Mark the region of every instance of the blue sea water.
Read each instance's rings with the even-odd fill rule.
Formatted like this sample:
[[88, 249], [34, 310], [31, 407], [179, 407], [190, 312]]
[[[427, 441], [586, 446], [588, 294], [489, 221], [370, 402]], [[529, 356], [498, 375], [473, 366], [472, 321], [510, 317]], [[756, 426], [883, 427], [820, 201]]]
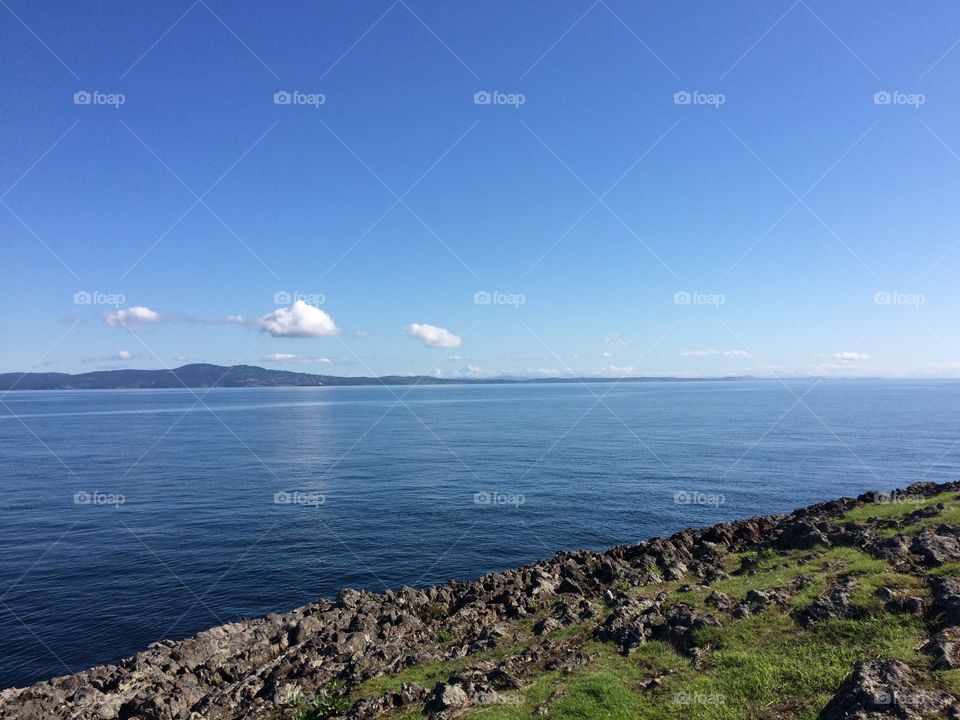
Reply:
[[13, 392], [0, 397], [0, 687], [21, 685], [125, 657], [160, 639], [182, 637], [219, 623], [292, 608], [351, 586], [377, 590], [471, 578], [568, 549], [598, 549], [739, 517], [787, 511], [822, 499], [960, 476], [960, 383], [944, 381], [764, 381], [424, 387], [356, 387], [127, 391]]

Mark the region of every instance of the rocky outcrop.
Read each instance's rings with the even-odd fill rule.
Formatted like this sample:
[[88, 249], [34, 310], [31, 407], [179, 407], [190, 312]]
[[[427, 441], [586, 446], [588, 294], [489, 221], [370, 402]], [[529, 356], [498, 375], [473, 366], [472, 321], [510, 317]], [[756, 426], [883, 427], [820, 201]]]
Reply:
[[[118, 663], [0, 693], [0, 720], [177, 720], [195, 715], [214, 720], [271, 720], [292, 698], [320, 696], [335, 684], [347, 692], [366, 681], [413, 666], [462, 658], [512, 645], [510, 622], [539, 614], [533, 630], [538, 643], [499, 666], [469, 665], [432, 689], [408, 683], [401, 690], [358, 701], [347, 713], [355, 719], [371, 718], [391, 709], [417, 705], [442, 716], [456, 713], [458, 708], [499, 702], [514, 684], [538, 671], [573, 669], [589, 659], [581, 650], [549, 640], [562, 626], [590, 622], [597, 640], [614, 643], [624, 654], [653, 639], [669, 643], [696, 662], [698, 632], [720, 624], [718, 617], [662, 595], [642, 601], [623, 591], [681, 579], [698, 588], [726, 577], [724, 559], [734, 552], [855, 546], [894, 561], [932, 567], [957, 559], [957, 534], [949, 525], [927, 527], [910, 539], [877, 537], [877, 523], [839, 523], [840, 515], [877, 499], [874, 494], [821, 503], [784, 516], [757, 517], [679, 533], [601, 552], [564, 552], [521, 568], [485, 575], [473, 582], [453, 582], [425, 589], [406, 588], [380, 593], [345, 590], [334, 600], [323, 600], [285, 613], [216, 627], [181, 641], [162, 641]], [[751, 593], [738, 600], [713, 591], [707, 603], [719, 612], [745, 616], [787, 606], [793, 588]], [[917, 608], [941, 629], [960, 625], [960, 585], [948, 577], [934, 581], [930, 606]], [[828, 617], [849, 617], [851, 584], [843, 582], [797, 614], [800, 623], [815, 623]], [[893, 686], [901, 670], [872, 667], [861, 671], [847, 696], [872, 682]], [[920, 497], [960, 488], [954, 485], [916, 485], [904, 491]], [[884, 602], [911, 602], [894, 594]]]
[[846, 678], [829, 703], [818, 716], [819, 720], [880, 720], [884, 719], [917, 720], [928, 718], [950, 706], [953, 702], [951, 697], [943, 693], [925, 690], [923, 685], [907, 665], [895, 660], [878, 660], [858, 664], [852, 673]]

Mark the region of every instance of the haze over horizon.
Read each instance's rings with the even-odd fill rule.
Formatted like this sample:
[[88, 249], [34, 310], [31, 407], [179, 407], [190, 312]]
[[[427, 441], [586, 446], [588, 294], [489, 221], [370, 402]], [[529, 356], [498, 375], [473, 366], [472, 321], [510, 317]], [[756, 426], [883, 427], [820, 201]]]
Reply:
[[9, 0], [3, 3], [0, 54], [7, 69], [0, 221], [4, 252], [1, 372], [85, 372], [97, 369], [176, 367], [191, 362], [252, 365], [330, 375], [557, 376], [959, 377], [960, 351], [956, 322], [960, 228], [960, 101], [951, 82], [960, 70], [960, 8], [945, 2], [912, 7], [890, 3], [746, 2], [720, 9], [686, 2], [660, 7], [613, 0], [475, 6], [422, 0], [269, 6], [208, 0], [83, 7]]

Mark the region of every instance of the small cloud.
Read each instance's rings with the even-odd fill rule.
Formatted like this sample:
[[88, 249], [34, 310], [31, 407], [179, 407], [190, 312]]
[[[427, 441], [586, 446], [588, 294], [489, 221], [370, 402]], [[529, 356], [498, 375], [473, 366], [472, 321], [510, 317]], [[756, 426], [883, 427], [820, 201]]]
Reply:
[[451, 362], [458, 362], [463, 360], [462, 356], [458, 355], [452, 355], [448, 356], [447, 360]]
[[600, 354], [605, 358], [612, 358], [614, 354], [608, 351], [604, 351]]
[[483, 369], [473, 365], [467, 365], [467, 373], [475, 375], [481, 375], [485, 373]]
[[853, 352], [846, 351], [834, 353], [832, 357], [837, 360], [844, 363], [854, 363], [869, 360], [871, 356], [867, 354]]
[[124, 361], [131, 360], [134, 356], [132, 353], [126, 350], [121, 350], [116, 353], [116, 359]]
[[406, 333], [411, 337], [421, 340], [426, 347], [443, 348], [459, 347], [461, 344], [461, 338], [455, 334], [446, 329], [426, 324], [415, 323], [406, 327]]
[[746, 358], [752, 356], [749, 352], [738, 350], [729, 350], [723, 351], [712, 349], [708, 350], [685, 351], [679, 353], [679, 357], [697, 357], [720, 356], [731, 358]]
[[358, 330], [353, 333], [353, 337], [358, 338], [365, 338], [370, 336], [373, 332], [366, 330]]
[[339, 334], [340, 330], [329, 315], [322, 310], [301, 300], [297, 300], [288, 308], [282, 308], [262, 316], [254, 321], [254, 325], [275, 337], [292, 337], [297, 338], [330, 336]]
[[299, 363], [297, 364], [311, 363], [328, 364], [333, 361], [329, 358], [321, 356], [314, 357], [302, 356], [291, 353], [273, 353], [263, 358], [263, 362], [278, 363]]
[[109, 313], [105, 317], [105, 321], [108, 325], [115, 326], [120, 326], [126, 328], [129, 332], [133, 332], [135, 327], [142, 324], [154, 323], [159, 322], [165, 319], [161, 314], [147, 307], [141, 306], [135, 306], [130, 308], [119, 310]]
[[603, 340], [609, 347], [616, 348], [624, 348], [632, 343], [629, 339], [620, 337], [618, 334], [610, 337], [604, 337]]

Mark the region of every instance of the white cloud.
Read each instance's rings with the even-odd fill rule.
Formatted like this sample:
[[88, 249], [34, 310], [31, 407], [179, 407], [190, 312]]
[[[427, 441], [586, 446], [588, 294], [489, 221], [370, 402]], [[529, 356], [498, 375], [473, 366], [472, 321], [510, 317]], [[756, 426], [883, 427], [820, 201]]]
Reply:
[[273, 353], [263, 358], [263, 362], [280, 363], [298, 363], [300, 364], [307, 363], [329, 364], [333, 361], [329, 358], [321, 356], [314, 357], [302, 356], [291, 353]]
[[749, 352], [737, 350], [731, 350], [721, 351], [713, 349], [709, 350], [686, 351], [678, 353], [680, 357], [697, 357], [718, 356], [722, 356], [730, 358], [746, 358], [752, 356]]
[[856, 352], [845, 351], [843, 352], [838, 352], [833, 354], [833, 358], [845, 363], [851, 363], [864, 361], [870, 359], [870, 355]]
[[105, 316], [105, 321], [108, 325], [115, 326], [121, 326], [132, 332], [135, 327], [141, 324], [155, 323], [165, 319], [161, 314], [149, 308], [142, 306], [135, 306], [130, 308], [116, 311], [109, 313]]
[[459, 355], [450, 355], [447, 359], [448, 361], [453, 362], [458, 362], [463, 360], [463, 357]]
[[358, 330], [353, 333], [353, 336], [357, 338], [365, 338], [370, 336], [373, 332], [366, 330]]
[[605, 358], [611, 358], [613, 357], [613, 353], [606, 351], [604, 351], [600, 354]]
[[628, 346], [631, 342], [629, 339], [620, 337], [619, 335], [615, 335], [610, 337], [604, 337], [603, 339], [605, 343], [609, 346], [613, 348], [622, 348]]
[[406, 333], [411, 337], [421, 340], [426, 347], [443, 348], [459, 347], [461, 344], [461, 338], [445, 329], [427, 324], [414, 323], [406, 327]]
[[121, 350], [116, 353], [116, 359], [124, 361], [131, 360], [134, 356], [132, 353], [126, 350]]
[[467, 371], [469, 374], [482, 375], [485, 371], [481, 368], [474, 365], [467, 365]]
[[340, 330], [329, 315], [315, 306], [308, 304], [301, 300], [297, 300], [288, 308], [281, 308], [256, 319], [253, 324], [275, 337], [292, 337], [297, 338], [330, 336], [339, 334]]

